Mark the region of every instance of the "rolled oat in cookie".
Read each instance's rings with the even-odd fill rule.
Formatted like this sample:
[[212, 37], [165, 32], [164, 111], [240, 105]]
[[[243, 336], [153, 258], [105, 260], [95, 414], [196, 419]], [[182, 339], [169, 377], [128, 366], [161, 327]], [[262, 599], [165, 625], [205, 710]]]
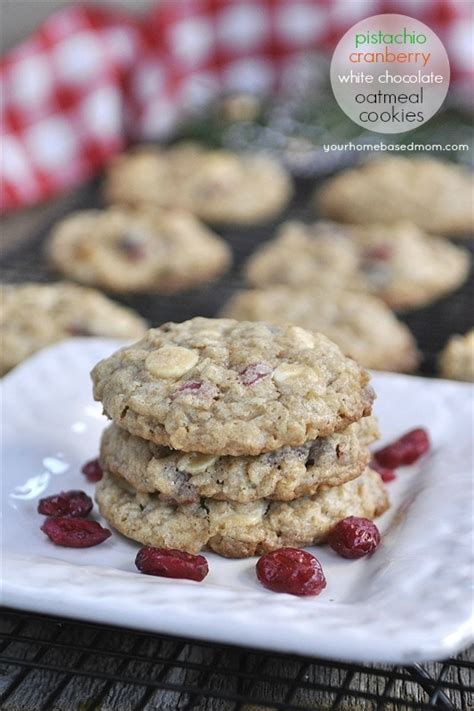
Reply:
[[180, 549], [194, 554], [207, 547], [223, 556], [231, 558], [249, 557], [287, 546], [305, 546], [323, 542], [335, 524], [348, 516], [375, 517], [383, 513], [389, 506], [387, 493], [379, 475], [367, 468], [359, 477], [339, 486], [321, 488], [315, 496], [300, 498], [290, 502], [271, 502], [263, 500], [245, 504], [207, 499], [191, 504], [176, 506], [163, 502], [155, 495], [137, 493], [122, 479], [107, 472], [97, 486], [96, 497], [101, 515], [122, 534], [144, 545]]
[[375, 417], [371, 416], [354, 423], [341, 432], [313, 440], [294, 448], [286, 447], [262, 455], [237, 457], [178, 452], [137, 437], [112, 424], [103, 433], [99, 458], [104, 469], [123, 478], [137, 491], [158, 494], [160, 499], [175, 504], [198, 502], [202, 497], [246, 503], [264, 498], [273, 500], [288, 501], [307, 495], [314, 495], [321, 485], [336, 486], [359, 476], [368, 464], [370, 457], [368, 445], [378, 438], [378, 429]]
[[196, 318], [179, 324], [170, 323], [149, 331], [145, 337], [130, 347], [123, 348], [96, 365], [92, 372], [95, 399], [102, 402], [105, 414], [119, 426], [140, 437], [181, 451], [233, 456], [256, 455], [286, 446], [299, 446], [312, 439], [329, 435], [370, 414], [374, 397], [367, 372], [352, 360], [345, 357], [334, 343], [321, 334], [312, 334], [296, 326], [243, 322], [226, 319]]

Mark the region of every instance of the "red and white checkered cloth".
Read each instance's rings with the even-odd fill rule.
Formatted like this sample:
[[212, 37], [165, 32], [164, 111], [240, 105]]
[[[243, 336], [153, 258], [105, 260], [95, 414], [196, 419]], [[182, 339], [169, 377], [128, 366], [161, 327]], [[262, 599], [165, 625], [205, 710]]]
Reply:
[[260, 94], [275, 90], [287, 70], [308, 50], [330, 50], [351, 25], [366, 16], [394, 11], [421, 19], [437, 32], [449, 51], [453, 81], [466, 84], [472, 80], [472, 3], [455, 0], [267, 0], [162, 0], [146, 18], [135, 18], [115, 9], [76, 5], [53, 14], [34, 34], [6, 55], [0, 65], [1, 127], [1, 179], [0, 210], [7, 211], [44, 200], [94, 175], [131, 138], [153, 138], [167, 134], [183, 110], [204, 103], [221, 91], [248, 91]]

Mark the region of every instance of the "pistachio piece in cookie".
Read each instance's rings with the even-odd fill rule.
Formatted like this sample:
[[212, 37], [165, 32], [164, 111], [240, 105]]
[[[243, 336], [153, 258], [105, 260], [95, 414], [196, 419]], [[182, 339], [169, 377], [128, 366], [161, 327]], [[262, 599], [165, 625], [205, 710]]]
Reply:
[[169, 323], [150, 331], [141, 341], [116, 353], [97, 364], [92, 373], [94, 397], [102, 402], [105, 413], [121, 427], [142, 438], [185, 452], [238, 456], [244, 454], [257, 455], [286, 445], [297, 446], [307, 441], [343, 429], [353, 422], [370, 413], [374, 396], [367, 372], [353, 361], [345, 357], [334, 343], [320, 333], [310, 334], [293, 326], [218, 319], [196, 318], [180, 324]]
[[209, 468], [217, 461], [217, 457], [211, 455], [201, 454], [187, 454], [189, 455], [184, 455], [178, 460], [177, 465], [178, 469], [192, 474], [196, 474], [204, 472]]

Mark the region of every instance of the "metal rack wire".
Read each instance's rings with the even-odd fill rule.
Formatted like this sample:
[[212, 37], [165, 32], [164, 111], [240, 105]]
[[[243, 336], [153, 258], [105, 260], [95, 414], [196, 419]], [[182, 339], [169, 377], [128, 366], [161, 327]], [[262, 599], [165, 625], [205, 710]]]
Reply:
[[[360, 665], [245, 650], [208, 643], [120, 629], [10, 610], [5, 610], [0, 620], [0, 709], [7, 711], [135, 711], [202, 709], [206, 711], [297, 711], [325, 709], [368, 709], [372, 711], [404, 711], [432, 709], [468, 711], [474, 708], [474, 654], [470, 652], [445, 662], [411, 666]], [[229, 229], [222, 232], [233, 248], [235, 260], [233, 271], [220, 281], [185, 294], [172, 297], [144, 295], [119, 299], [137, 310], [153, 324], [171, 320], [184, 320], [196, 314], [212, 316], [234, 290], [243, 286], [239, 276], [241, 265], [258, 243], [272, 235], [275, 225], [243, 230]], [[471, 325], [474, 285], [472, 279], [462, 289], [430, 307], [402, 316], [415, 334], [424, 357], [422, 373], [435, 376], [438, 353], [451, 333], [466, 331]], [[43, 256], [43, 243], [50, 226], [45, 224], [27, 243], [14, 248], [1, 257], [2, 281], [50, 281], [54, 276]], [[310, 219], [309, 200], [310, 185], [301, 181], [294, 200], [284, 217]], [[97, 185], [91, 185], [89, 192], [84, 194], [83, 208], [97, 205]]]
[[[114, 294], [113, 298], [135, 309], [148, 319], [152, 326], [171, 320], [180, 321], [199, 315], [213, 317], [234, 291], [245, 287], [241, 274], [242, 265], [258, 245], [272, 236], [278, 224], [287, 219], [315, 220], [315, 216], [310, 207], [310, 195], [315, 185], [314, 181], [299, 180], [293, 201], [283, 215], [272, 223], [256, 227], [219, 229], [220, 233], [232, 247], [234, 259], [233, 268], [220, 280], [191, 291], [170, 296], [144, 294], [123, 296]], [[472, 327], [472, 309], [474, 302], [474, 281], [472, 277], [460, 290], [427, 307], [398, 315], [414, 333], [423, 357], [420, 372], [425, 375], [435, 375], [437, 356], [451, 333], [463, 333]], [[46, 260], [44, 253], [44, 242], [51, 226], [47, 224], [40, 227], [28, 242], [10, 250], [0, 257], [0, 273], [3, 282], [33, 281], [46, 282], [57, 278]], [[93, 183], [81, 196], [82, 204], [76, 205], [77, 209], [99, 206], [97, 183]], [[470, 250], [474, 256], [474, 240], [461, 240], [457, 243]]]
[[271, 709], [294, 711], [355, 708], [404, 710], [439, 709], [449, 711], [474, 708], [474, 658], [467, 653], [458, 659], [433, 664], [397, 667], [349, 664], [272, 653], [252, 652], [210, 643], [122, 630], [110, 627], [9, 610], [2, 613], [0, 632], [0, 648], [3, 676], [0, 691], [1, 708], [10, 711], [17, 709], [18, 698], [25, 698], [22, 688], [27, 685], [30, 690], [32, 704], [27, 711], [89, 711], [101, 709], [133, 710], [210, 708], [226, 710]]

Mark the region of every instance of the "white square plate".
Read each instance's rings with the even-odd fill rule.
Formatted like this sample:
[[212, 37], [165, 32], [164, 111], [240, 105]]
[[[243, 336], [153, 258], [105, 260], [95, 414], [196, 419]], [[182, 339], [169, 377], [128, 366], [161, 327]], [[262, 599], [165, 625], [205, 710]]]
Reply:
[[379, 520], [384, 542], [372, 557], [354, 562], [341, 559], [325, 546], [313, 550], [322, 563], [329, 585], [318, 598], [300, 598], [264, 590], [255, 578], [255, 559], [227, 560], [208, 553], [210, 572], [204, 582], [178, 581], [141, 575], [135, 569], [134, 560], [138, 546], [116, 533], [106, 542], [89, 550], [56, 547], [39, 531], [43, 518], [36, 513], [37, 498], [71, 488], [93, 491], [80, 472], [81, 464], [97, 455], [100, 434], [105, 424], [100, 405], [91, 399], [90, 367], [121, 344], [100, 339], [74, 339], [42, 351], [7, 376], [3, 383], [4, 434], [3, 439], [3, 603], [18, 608], [160, 632], [281, 651], [357, 661], [406, 663], [445, 657], [467, 646], [473, 637], [473, 611], [471, 589], [473, 544], [472, 475], [472, 387], [466, 384], [381, 373], [372, 377], [378, 396], [376, 408], [385, 442], [418, 425], [428, 428], [433, 444], [431, 453], [419, 465], [401, 470], [397, 480], [389, 485], [392, 509]]

